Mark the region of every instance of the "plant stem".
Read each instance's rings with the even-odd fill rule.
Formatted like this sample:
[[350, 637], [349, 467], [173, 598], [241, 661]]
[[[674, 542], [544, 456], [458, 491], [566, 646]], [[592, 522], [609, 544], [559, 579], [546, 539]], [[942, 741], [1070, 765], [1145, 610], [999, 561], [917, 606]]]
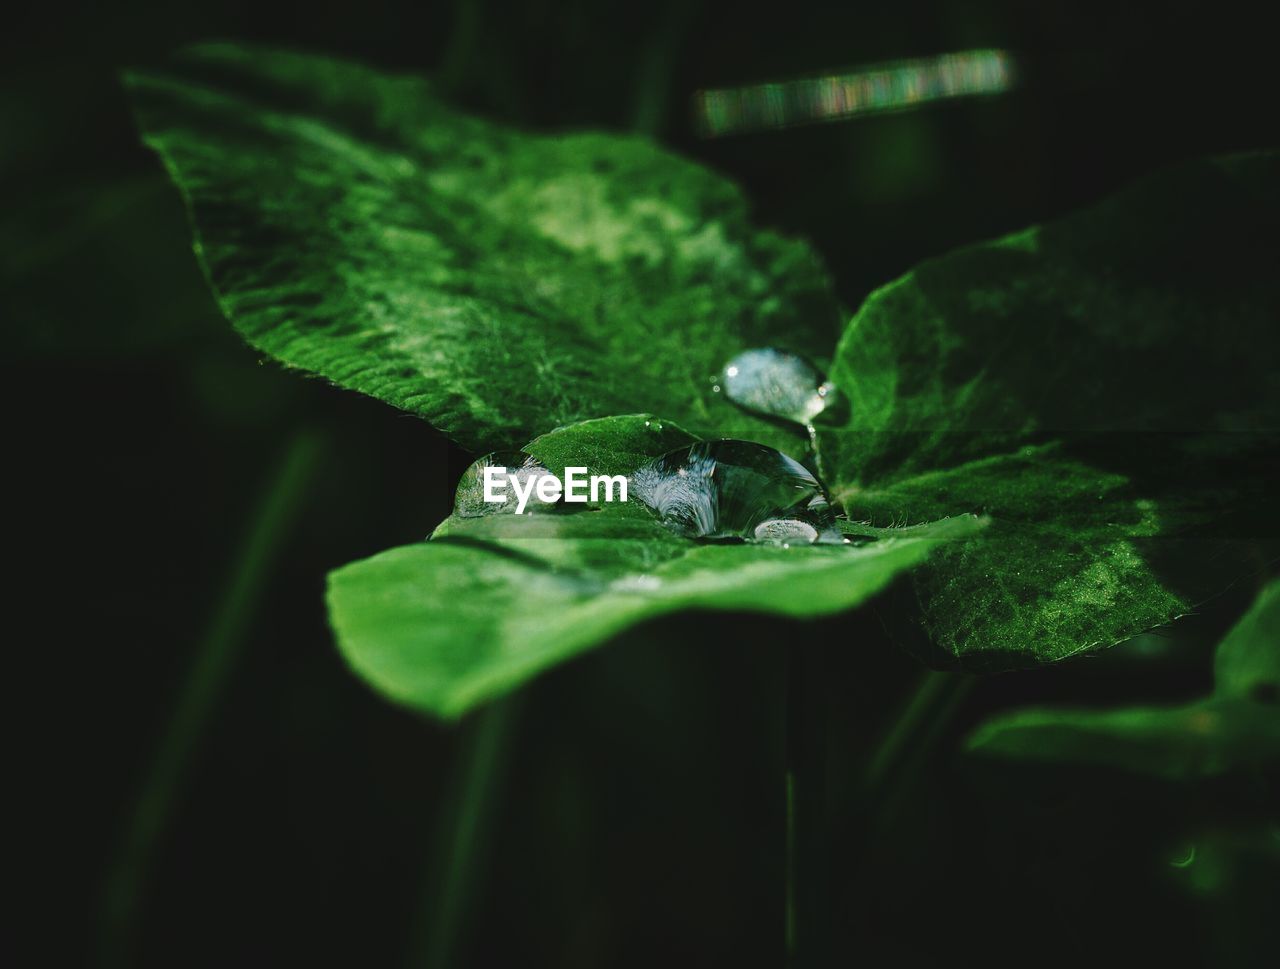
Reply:
[[828, 913], [826, 858], [827, 818], [825, 792], [825, 712], [823, 644], [803, 642], [790, 645], [787, 652], [786, 732], [785, 749], [786, 844], [785, 931], [787, 965], [793, 969], [823, 965]]
[[304, 430], [295, 436], [267, 485], [230, 572], [211, 623], [182, 686], [171, 719], [127, 819], [118, 855], [108, 872], [100, 917], [100, 959], [106, 965], [133, 963], [140, 903], [154, 852], [191, 763], [192, 756], [217, 701], [242, 650], [248, 626], [259, 605], [277, 555], [300, 510], [300, 497], [320, 455], [321, 445], [319, 434]]
[[865, 781], [868, 788], [876, 787], [895, 763], [914, 732], [918, 729], [927, 711], [945, 691], [947, 684], [955, 675], [931, 670], [925, 670], [868, 764]]
[[880, 806], [881, 818], [895, 815], [901, 798], [912, 791], [922, 768], [927, 764], [929, 756], [936, 749], [942, 734], [977, 682], [977, 676], [957, 673], [943, 674], [947, 680], [931, 715], [918, 733], [910, 751], [903, 759], [903, 764], [894, 781], [884, 790]]
[[865, 777], [864, 791], [878, 802], [877, 816], [881, 819], [892, 816], [899, 799], [912, 787], [916, 773], [936, 744], [940, 733], [950, 721], [975, 683], [976, 677], [969, 675], [927, 670], [922, 675], [869, 763]]
[[658, 24], [656, 31], [642, 49], [635, 74], [636, 79], [632, 123], [632, 130], [654, 139], [658, 139], [666, 128], [671, 84], [678, 58], [690, 25], [699, 12], [699, 0], [669, 0], [659, 17], [654, 18]]
[[433, 856], [435, 860], [425, 893], [423, 930], [410, 948], [410, 966], [441, 969], [458, 964], [454, 957], [478, 874], [485, 862], [484, 835], [492, 816], [509, 750], [519, 697], [511, 696], [491, 703], [468, 724], [462, 742], [449, 805], [444, 810]]
[[436, 71], [436, 81], [445, 93], [454, 93], [461, 86], [473, 64], [484, 22], [483, 0], [454, 0], [454, 24]]

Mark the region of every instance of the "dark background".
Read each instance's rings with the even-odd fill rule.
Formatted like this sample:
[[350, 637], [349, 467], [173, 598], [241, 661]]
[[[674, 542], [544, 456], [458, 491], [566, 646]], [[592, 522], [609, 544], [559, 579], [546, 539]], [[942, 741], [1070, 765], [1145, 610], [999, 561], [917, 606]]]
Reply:
[[[35, 925], [42, 965], [101, 961], [103, 908], [135, 804], [198, 656], [221, 616], [261, 500], [299, 438], [321, 443], [237, 616], [204, 721], [194, 726], [142, 877], [126, 962], [143, 965], [411, 964], [430, 936], [470, 722], [452, 729], [389, 706], [344, 669], [326, 626], [321, 593], [327, 569], [426, 534], [445, 514], [466, 457], [423, 423], [258, 359], [220, 318], [194, 260], [179, 200], [139, 141], [115, 75], [191, 40], [232, 37], [347, 55], [398, 71], [431, 72], [468, 108], [529, 127], [640, 128], [743, 182], [762, 222], [812, 238], [849, 306], [923, 257], [1069, 211], [1156, 167], [1188, 156], [1269, 146], [1277, 140], [1273, 36], [1246, 4], [1161, 5], [1157, 13], [1082, 3], [796, 4], [374, 3], [47, 6], [7, 25], [0, 96], [0, 271], [7, 429], [15, 448], [10, 636], [20, 802], [32, 815], [12, 829], [37, 863], [14, 881], [32, 913], [4, 935], [9, 963]], [[1245, 780], [1179, 786], [1094, 770], [968, 763], [955, 749], [966, 730], [994, 710], [1046, 700], [1092, 704], [1189, 698], [1209, 688], [1212, 644], [1252, 597], [1242, 586], [1161, 635], [1062, 667], [972, 681], [951, 676], [890, 769], [871, 783], [865, 772], [923, 675], [895, 640], [910, 634], [910, 589], [898, 588], [859, 614], [811, 624], [693, 615], [650, 625], [533, 683], [512, 713], [468, 868], [474, 891], [454, 922], [454, 966], [781, 965], [783, 877], [782, 686], [785, 649], [827, 643], [828, 771], [835, 822], [828, 833], [833, 964], [1109, 964], [1133, 957], [1175, 964], [1264, 965], [1273, 957], [1277, 864], [1250, 839], [1275, 820], [1271, 791]], [[976, 47], [1012, 50], [1020, 82], [1012, 93], [832, 125], [699, 141], [688, 118], [691, 92]]]

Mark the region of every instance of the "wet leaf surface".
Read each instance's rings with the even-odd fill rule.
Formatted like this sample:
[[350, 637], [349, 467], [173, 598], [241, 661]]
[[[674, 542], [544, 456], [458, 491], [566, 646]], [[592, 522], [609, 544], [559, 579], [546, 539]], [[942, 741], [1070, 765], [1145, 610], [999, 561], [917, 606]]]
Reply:
[[[328, 597], [331, 619], [344, 655], [362, 677], [394, 700], [449, 718], [508, 690], [546, 668], [570, 658], [645, 620], [687, 609], [762, 612], [800, 618], [823, 615], [859, 605], [944, 542], [977, 530], [982, 524], [968, 516], [860, 547], [792, 546], [692, 541], [665, 529], [638, 501], [627, 501], [575, 512], [449, 518], [428, 542], [390, 550], [331, 574]], [[590, 473], [627, 473], [687, 434], [664, 422], [636, 415], [593, 421], [552, 433], [531, 443], [526, 449], [557, 474], [584, 453], [601, 456], [600, 464], [587, 463]]]

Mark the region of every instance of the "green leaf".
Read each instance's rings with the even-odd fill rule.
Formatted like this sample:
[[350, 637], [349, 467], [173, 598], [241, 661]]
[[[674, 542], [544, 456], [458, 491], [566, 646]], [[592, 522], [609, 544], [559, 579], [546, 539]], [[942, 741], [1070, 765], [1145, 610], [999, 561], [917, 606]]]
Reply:
[[1252, 699], [1261, 702], [1277, 702], [1280, 698], [1280, 581], [1274, 581], [1264, 589], [1255, 605], [1228, 634], [1220, 645], [1215, 658], [1216, 692], [1223, 697]]
[[1253, 607], [1218, 646], [1215, 690], [1211, 696], [1180, 706], [1090, 710], [1031, 708], [997, 715], [976, 729], [967, 742], [969, 752], [1012, 759], [1096, 764], [1176, 779], [1216, 775], [1236, 770], [1280, 765], [1280, 584], [1279, 580], [1266, 587]]
[[984, 724], [967, 742], [970, 752], [1011, 759], [1100, 765], [1177, 780], [1222, 774], [1237, 769], [1274, 765], [1280, 757], [1280, 716], [1275, 708], [1245, 701], [1213, 698], [1177, 707], [1136, 707], [1110, 711], [1030, 709], [1003, 715]]
[[1275, 432], [1280, 423], [1280, 291], [1274, 266], [1280, 264], [1280, 155], [1262, 154], [1192, 163], [1161, 173], [1080, 214], [932, 260], [870, 296], [846, 329], [830, 375], [850, 403], [840, 420], [819, 425], [819, 440], [834, 493], [854, 519], [900, 524], [963, 513], [987, 513], [993, 524], [982, 536], [946, 549], [916, 579], [939, 665], [995, 669], [1052, 661], [1119, 641], [1184, 613], [1260, 563], [1249, 539], [1276, 536], [1276, 510], [1266, 488], [1275, 475]]
[[[419, 414], [475, 451], [514, 445], [550, 428], [602, 415], [647, 409], [669, 415], [701, 437], [740, 437], [792, 451], [800, 439], [784, 428], [736, 409], [713, 390], [714, 374], [741, 349], [775, 343], [820, 358], [838, 311], [825, 275], [808, 247], [750, 227], [741, 193], [727, 181], [636, 138], [598, 133], [534, 135], [468, 117], [441, 103], [425, 80], [390, 76], [331, 59], [208, 44], [186, 51], [163, 69], [128, 76], [142, 130], [186, 197], [197, 231], [197, 248], [224, 311], [252, 344], [274, 357]], [[932, 260], [869, 297], [840, 340], [831, 375], [847, 405], [819, 417], [818, 439], [834, 494], [869, 530], [976, 514], [992, 517], [985, 534], [944, 548], [916, 577], [938, 664], [994, 669], [1062, 659], [1172, 620], [1258, 564], [1252, 536], [1273, 537], [1277, 513], [1264, 485], [1273, 477], [1277, 420], [1280, 203], [1275, 154], [1183, 164], [1078, 215]], [[640, 522], [603, 512], [520, 525], [520, 534], [487, 534], [514, 524], [446, 524], [439, 533], [451, 543], [479, 542], [525, 567], [596, 571]], [[631, 457], [584, 430], [570, 448], [601, 447], [600, 466], [625, 467]], [[653, 534], [635, 537], [636, 565], [656, 555]], [[758, 552], [716, 551], [718, 571]]]
[[[657, 523], [638, 500], [577, 512], [448, 519], [430, 541], [390, 550], [331, 573], [328, 594], [330, 617], [344, 655], [357, 673], [393, 700], [450, 718], [644, 620], [687, 609], [750, 611], [804, 618], [848, 609], [866, 600], [944, 541], [974, 532], [982, 523], [968, 516], [860, 547], [799, 547], [697, 542], [678, 537]], [[593, 473], [631, 473], [642, 461], [694, 439], [672, 424], [642, 415], [598, 420], [555, 431], [531, 443], [526, 450], [559, 474], [566, 463], [583, 464]]]
[[550, 135], [521, 132], [460, 114], [441, 102], [425, 80], [384, 75], [343, 61], [224, 44], [188, 48], [161, 71], [130, 73], [126, 79], [147, 144], [157, 151], [188, 202], [197, 233], [197, 249], [225, 313], [250, 344], [273, 357], [417, 414], [476, 452], [519, 445], [538, 433], [581, 419], [645, 410], [663, 412], [701, 434], [743, 437], [786, 448], [798, 439], [787, 431], [738, 411], [712, 390], [722, 363], [744, 347], [779, 341], [805, 353], [826, 353], [842, 321], [824, 271], [807, 245], [750, 227], [742, 194], [727, 180], [636, 137], [598, 133]]

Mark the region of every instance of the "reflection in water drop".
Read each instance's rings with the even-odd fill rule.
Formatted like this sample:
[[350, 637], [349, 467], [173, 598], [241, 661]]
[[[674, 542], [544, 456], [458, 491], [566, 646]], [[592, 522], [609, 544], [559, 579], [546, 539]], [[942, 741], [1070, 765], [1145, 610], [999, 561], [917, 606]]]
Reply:
[[681, 535], [697, 538], [740, 538], [749, 540], [793, 544], [842, 542], [821, 483], [802, 465], [778, 451], [753, 442], [730, 441], [702, 442], [669, 452], [639, 468], [630, 478], [632, 495], [642, 501], [667, 527]]
[[760, 348], [743, 351], [726, 364], [721, 379], [726, 395], [742, 408], [759, 414], [786, 419], [806, 426], [832, 402], [834, 388], [812, 364], [796, 354], [772, 348]]
[[496, 503], [484, 501], [484, 470], [492, 466], [504, 472], [502, 481], [507, 482], [506, 475], [515, 475], [521, 492], [529, 491], [524, 513], [543, 511], [554, 507], [554, 503], [544, 503], [537, 497], [536, 486], [528, 491], [529, 484], [542, 476], [551, 474], [550, 470], [528, 454], [516, 451], [501, 451], [485, 455], [470, 465], [461, 478], [455, 494], [454, 513], [460, 517], [478, 517], [495, 514], [511, 514], [516, 512], [518, 505], [515, 489], [508, 484], [498, 491], [506, 500]]

